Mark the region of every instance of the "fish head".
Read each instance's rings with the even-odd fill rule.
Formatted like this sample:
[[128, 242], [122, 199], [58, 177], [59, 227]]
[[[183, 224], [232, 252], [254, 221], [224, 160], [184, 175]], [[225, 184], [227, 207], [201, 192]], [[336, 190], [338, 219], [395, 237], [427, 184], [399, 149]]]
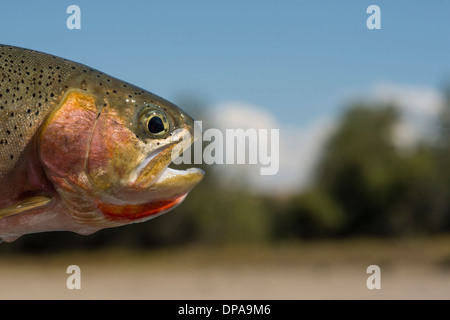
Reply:
[[53, 184], [61, 201], [76, 221], [82, 224], [95, 225], [106, 227], [144, 221], [162, 214], [181, 203], [192, 188], [199, 183], [205, 173], [199, 169], [176, 170], [168, 167], [172, 161], [188, 148], [198, 136], [193, 119], [174, 104], [151, 93], [136, 87], [121, 83], [114, 87], [83, 90], [70, 90], [65, 94], [59, 107], [52, 113], [41, 131], [39, 147], [40, 157], [47, 175]]

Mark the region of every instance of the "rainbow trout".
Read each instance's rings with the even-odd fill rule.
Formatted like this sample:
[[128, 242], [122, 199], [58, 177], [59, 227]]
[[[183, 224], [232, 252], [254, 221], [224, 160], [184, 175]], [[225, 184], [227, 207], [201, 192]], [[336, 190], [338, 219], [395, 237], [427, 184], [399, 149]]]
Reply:
[[200, 169], [176, 170], [168, 167], [175, 157], [192, 144], [194, 135], [193, 119], [175, 105], [147, 91], [81, 64], [40, 52], [0, 44], [0, 239], [10, 242], [25, 234], [40, 232], [65, 230], [87, 235], [106, 227], [114, 227], [148, 220], [166, 212], [182, 202], [188, 193], [202, 178], [204, 174]]

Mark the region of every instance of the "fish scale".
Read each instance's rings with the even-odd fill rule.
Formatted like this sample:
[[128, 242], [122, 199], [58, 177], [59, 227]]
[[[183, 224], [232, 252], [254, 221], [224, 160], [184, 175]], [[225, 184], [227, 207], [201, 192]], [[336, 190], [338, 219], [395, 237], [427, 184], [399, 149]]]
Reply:
[[58, 97], [64, 92], [65, 83], [72, 70], [71, 64], [68, 60], [26, 49], [0, 45], [0, 121], [1, 125], [0, 136], [0, 179], [15, 166], [21, 154], [48, 114], [58, 101]]

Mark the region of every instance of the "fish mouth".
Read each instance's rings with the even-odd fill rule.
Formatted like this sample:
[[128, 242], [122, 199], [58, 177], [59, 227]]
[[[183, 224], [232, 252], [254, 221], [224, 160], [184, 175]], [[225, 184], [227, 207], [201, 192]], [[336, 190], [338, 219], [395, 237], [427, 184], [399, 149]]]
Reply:
[[134, 171], [130, 180], [134, 188], [141, 189], [148, 189], [154, 187], [161, 187], [161, 185], [175, 179], [177, 182], [182, 183], [182, 180], [197, 178], [202, 178], [204, 174], [203, 170], [196, 168], [191, 168], [184, 170], [169, 168], [169, 166], [180, 154], [191, 146], [193, 142], [187, 129], [180, 129], [175, 131], [172, 135], [171, 141], [150, 153], [146, 157]]
[[174, 134], [170, 142], [148, 154], [138, 167], [131, 174], [129, 179], [127, 188], [121, 190], [113, 196], [117, 201], [107, 203], [102, 201], [97, 203], [98, 207], [109, 220], [121, 220], [125, 219], [132, 220], [140, 220], [152, 218], [164, 213], [172, 209], [183, 201], [187, 195], [202, 179], [204, 175], [203, 170], [196, 168], [190, 168], [186, 170], [181, 170], [169, 168], [169, 165], [185, 150], [190, 147], [192, 143], [190, 139], [183, 139], [187, 132], [182, 131]]

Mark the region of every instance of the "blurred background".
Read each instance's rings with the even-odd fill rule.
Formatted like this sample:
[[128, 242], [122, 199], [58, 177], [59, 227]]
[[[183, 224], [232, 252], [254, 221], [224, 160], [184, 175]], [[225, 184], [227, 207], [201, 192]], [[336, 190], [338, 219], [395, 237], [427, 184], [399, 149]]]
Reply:
[[[363, 298], [450, 298], [450, 151], [450, 43], [448, 39], [450, 3], [439, 1], [416, 2], [412, 5], [406, 1], [252, 1], [126, 1], [113, 3], [105, 1], [30, 1], [3, 1], [0, 5], [1, 42], [46, 52], [82, 63], [139, 86], [176, 103], [203, 124], [203, 129], [262, 128], [279, 130], [280, 170], [275, 176], [260, 176], [258, 165], [195, 165], [206, 171], [206, 177], [179, 207], [167, 214], [145, 223], [100, 231], [90, 236], [61, 232], [27, 235], [10, 244], [0, 244], [0, 298], [210, 298], [236, 299]], [[77, 263], [86, 274], [85, 286], [78, 293], [65, 289], [65, 267]], [[382, 289], [373, 291], [366, 288], [366, 268], [374, 263], [382, 269]], [[67, 6], [77, 4], [81, 10], [81, 30], [70, 30], [66, 28]], [[370, 15], [365, 11], [373, 3], [381, 8], [381, 30], [369, 30], [365, 24]]]

